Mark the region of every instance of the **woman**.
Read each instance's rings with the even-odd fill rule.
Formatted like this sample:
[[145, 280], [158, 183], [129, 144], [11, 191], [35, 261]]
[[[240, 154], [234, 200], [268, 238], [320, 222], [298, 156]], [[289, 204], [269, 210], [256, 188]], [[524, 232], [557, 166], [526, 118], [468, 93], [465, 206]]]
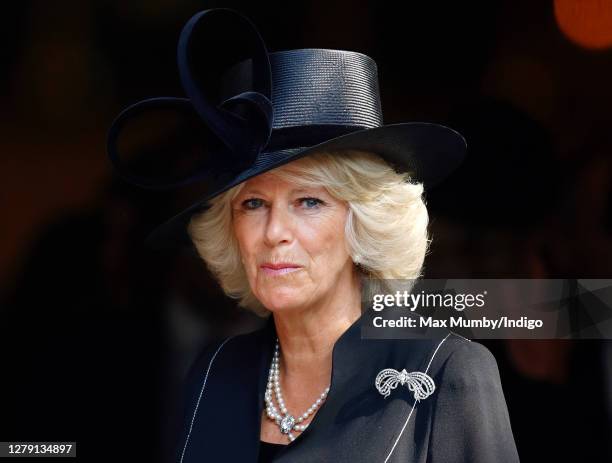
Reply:
[[[362, 341], [359, 329], [363, 311], [362, 295], [383, 288], [385, 279], [413, 279], [419, 277], [427, 248], [427, 212], [422, 199], [423, 185], [431, 186], [445, 177], [460, 162], [465, 146], [461, 136], [449, 128], [428, 123], [382, 124], [376, 65], [369, 57], [353, 52], [312, 49], [268, 53], [258, 33], [249, 21], [232, 10], [216, 9], [196, 14], [183, 29], [178, 48], [179, 71], [188, 99], [152, 99], [127, 108], [114, 123], [109, 140], [110, 158], [129, 181], [148, 187], [174, 186], [206, 178], [209, 189], [196, 203], [154, 231], [150, 243], [190, 240], [228, 296], [238, 299], [240, 305], [269, 318], [264, 329], [212, 343], [197, 359], [188, 378], [189, 400], [177, 461], [381, 462], [518, 461], [495, 359], [484, 347], [449, 332], [436, 339]], [[190, 121], [197, 152], [210, 157], [186, 177], [175, 176], [164, 185], [126, 170], [116, 144], [126, 122], [151, 109], [171, 109]], [[213, 46], [214, 38], [231, 36], [227, 46]], [[222, 88], [216, 97], [211, 96], [211, 88]]]

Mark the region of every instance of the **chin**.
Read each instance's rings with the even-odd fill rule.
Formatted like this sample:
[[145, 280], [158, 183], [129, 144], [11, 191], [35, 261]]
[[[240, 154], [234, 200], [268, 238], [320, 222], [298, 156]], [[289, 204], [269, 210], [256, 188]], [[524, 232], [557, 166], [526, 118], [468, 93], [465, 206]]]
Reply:
[[303, 306], [306, 301], [292, 290], [289, 295], [286, 291], [280, 294], [268, 294], [266, 298], [261, 299], [268, 310], [272, 312], [281, 312], [298, 309]]

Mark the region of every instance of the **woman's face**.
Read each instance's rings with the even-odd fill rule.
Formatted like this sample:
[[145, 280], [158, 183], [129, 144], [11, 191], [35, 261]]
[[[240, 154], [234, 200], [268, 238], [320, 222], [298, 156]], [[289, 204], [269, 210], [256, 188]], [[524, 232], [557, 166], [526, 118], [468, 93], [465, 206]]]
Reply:
[[335, 199], [323, 188], [300, 187], [279, 179], [269, 173], [264, 173], [247, 181], [239, 194], [232, 202], [233, 227], [239, 246], [243, 262], [252, 291], [262, 304], [272, 311], [306, 308], [334, 295], [335, 291], [347, 286], [351, 280], [353, 265], [345, 245], [344, 229], [348, 211], [346, 203]]

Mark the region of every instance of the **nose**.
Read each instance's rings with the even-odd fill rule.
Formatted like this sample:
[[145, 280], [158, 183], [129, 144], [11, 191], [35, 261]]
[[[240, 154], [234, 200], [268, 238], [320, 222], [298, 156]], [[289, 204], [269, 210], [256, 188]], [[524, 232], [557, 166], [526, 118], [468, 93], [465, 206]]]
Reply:
[[267, 245], [272, 247], [284, 243], [290, 243], [292, 239], [293, 235], [292, 229], [293, 225], [293, 218], [287, 208], [282, 205], [281, 202], [275, 202], [269, 209], [268, 218], [265, 231], [265, 240]]

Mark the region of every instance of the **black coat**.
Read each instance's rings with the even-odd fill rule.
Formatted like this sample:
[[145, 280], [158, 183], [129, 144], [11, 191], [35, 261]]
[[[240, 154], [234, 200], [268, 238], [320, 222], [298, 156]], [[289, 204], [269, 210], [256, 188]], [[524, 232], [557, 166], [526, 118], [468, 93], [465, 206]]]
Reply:
[[[449, 332], [439, 339], [389, 340], [361, 340], [360, 318], [339, 338], [334, 347], [330, 391], [307, 429], [282, 450], [275, 461], [296, 463], [329, 462], [488, 462], [517, 462], [518, 457], [495, 359], [485, 347]], [[276, 334], [272, 316], [265, 327], [255, 332], [230, 338], [207, 347], [194, 364], [188, 383], [189, 394], [184, 429], [177, 452], [177, 461], [184, 463], [221, 462], [256, 462], [258, 457], [261, 419], [264, 405], [264, 397]], [[398, 385], [385, 400], [374, 385], [377, 373], [386, 368], [426, 372], [435, 381], [435, 392], [417, 403], [407, 386]]]

